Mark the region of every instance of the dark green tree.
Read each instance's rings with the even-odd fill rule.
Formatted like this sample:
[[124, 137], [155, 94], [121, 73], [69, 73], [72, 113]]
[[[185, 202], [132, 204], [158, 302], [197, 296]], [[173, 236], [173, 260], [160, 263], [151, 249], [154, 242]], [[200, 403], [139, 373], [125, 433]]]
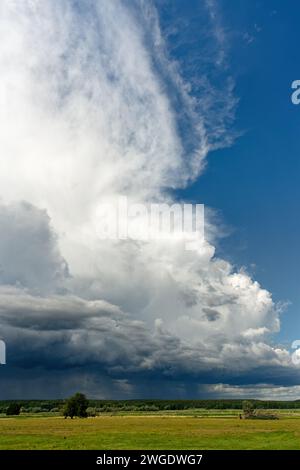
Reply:
[[64, 413], [63, 413], [65, 418], [70, 417], [71, 417], [72, 420], [74, 416], [77, 417], [83, 417], [81, 418], [87, 417], [87, 410], [89, 403], [85, 395], [81, 393], [76, 393], [76, 394], [70, 397], [67, 401], [64, 408]]
[[16, 403], [10, 403], [7, 409], [6, 410], [6, 415], [9, 416], [18, 415], [20, 414], [21, 406], [20, 404]]

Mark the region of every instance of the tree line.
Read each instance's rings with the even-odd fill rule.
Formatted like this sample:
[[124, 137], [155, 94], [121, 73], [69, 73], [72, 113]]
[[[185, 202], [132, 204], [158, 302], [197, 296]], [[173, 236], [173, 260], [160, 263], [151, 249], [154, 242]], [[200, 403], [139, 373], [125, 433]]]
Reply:
[[[242, 410], [244, 400], [215, 399], [205, 400], [161, 400], [157, 399], [141, 400], [89, 400], [82, 394], [75, 394], [81, 403], [84, 403], [83, 408], [85, 408], [88, 415], [92, 416], [99, 413], [125, 411], [149, 412], [162, 411], [179, 411], [192, 409], [223, 410], [227, 409], [238, 410]], [[26, 413], [63, 413], [69, 406], [69, 412], [74, 406], [74, 396], [66, 400], [36, 400], [0, 401], [0, 414], [16, 415], [21, 412]], [[259, 410], [276, 409], [300, 409], [300, 400], [290, 401], [280, 401], [250, 400], [254, 408]]]

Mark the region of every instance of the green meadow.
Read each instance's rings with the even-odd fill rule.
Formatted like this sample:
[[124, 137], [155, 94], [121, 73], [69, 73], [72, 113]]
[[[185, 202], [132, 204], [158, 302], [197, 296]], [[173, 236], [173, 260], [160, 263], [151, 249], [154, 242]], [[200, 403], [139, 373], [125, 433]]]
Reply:
[[65, 419], [60, 416], [36, 416], [0, 417], [0, 449], [110, 449], [164, 449], [168, 450], [193, 449], [205, 450], [212, 449], [300, 449], [300, 410], [286, 410], [279, 412], [279, 420], [240, 420], [236, 410], [224, 410], [215, 414], [206, 410], [190, 410], [188, 414], [181, 413], [149, 414], [104, 414], [100, 416], [83, 419]]

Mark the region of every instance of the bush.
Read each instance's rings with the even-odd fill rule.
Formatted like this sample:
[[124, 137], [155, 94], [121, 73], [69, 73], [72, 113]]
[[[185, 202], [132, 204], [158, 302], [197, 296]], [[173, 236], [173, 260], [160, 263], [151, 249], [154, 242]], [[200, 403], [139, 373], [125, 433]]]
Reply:
[[31, 409], [32, 414], [33, 413], [40, 413], [44, 411], [42, 408], [43, 407], [37, 406], [33, 407]]
[[268, 413], [256, 412], [252, 417], [252, 419], [267, 420], [276, 420], [280, 418], [275, 414], [274, 414], [267, 412]]
[[15, 403], [11, 403], [6, 410], [6, 415], [9, 416], [18, 415], [20, 414], [21, 406], [20, 404]]
[[97, 412], [95, 407], [88, 407], [86, 411], [87, 411], [87, 416], [90, 417], [95, 417], [97, 416]]
[[53, 408], [49, 411], [52, 413], [56, 413], [60, 412], [60, 408], [56, 407]]

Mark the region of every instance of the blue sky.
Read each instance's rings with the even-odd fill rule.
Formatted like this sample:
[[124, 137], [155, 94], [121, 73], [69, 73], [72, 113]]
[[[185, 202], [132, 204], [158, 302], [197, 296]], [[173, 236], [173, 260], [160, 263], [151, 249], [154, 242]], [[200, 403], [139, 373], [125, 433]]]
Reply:
[[[219, 2], [228, 42], [230, 70], [235, 80], [235, 93], [239, 100], [234, 127], [242, 133], [232, 147], [211, 152], [206, 172], [192, 186], [180, 194], [193, 200], [201, 200], [218, 211], [231, 234], [220, 242], [219, 253], [238, 265], [244, 265], [262, 285], [271, 291], [276, 301], [290, 302], [282, 319], [282, 326], [279, 337], [281, 341], [288, 343], [295, 339], [300, 328], [299, 276], [300, 272], [299, 240], [300, 226], [298, 214], [300, 197], [299, 177], [300, 173], [299, 150], [300, 108], [291, 103], [291, 83], [300, 75], [297, 43], [299, 39], [298, 23], [300, 7], [296, 2], [234, 0], [230, 2]], [[189, 2], [189, 8], [196, 9], [199, 2]]]
[[[291, 83], [300, 77], [297, 45], [300, 8], [294, 1], [156, 0], [84, 0], [45, 0], [41, 2], [2, 0], [0, 12], [0, 230], [0, 338], [7, 344], [7, 363], [0, 368], [0, 398], [58, 398], [80, 391], [97, 398], [169, 398], [214, 397], [299, 398], [300, 369], [289, 347], [300, 336], [299, 302], [299, 221], [297, 214], [299, 196], [298, 129], [300, 125], [300, 107], [291, 104]], [[206, 204], [208, 237], [191, 251], [185, 249], [185, 240], [99, 240], [99, 206], [114, 203], [125, 195], [131, 203], [191, 201]]]

